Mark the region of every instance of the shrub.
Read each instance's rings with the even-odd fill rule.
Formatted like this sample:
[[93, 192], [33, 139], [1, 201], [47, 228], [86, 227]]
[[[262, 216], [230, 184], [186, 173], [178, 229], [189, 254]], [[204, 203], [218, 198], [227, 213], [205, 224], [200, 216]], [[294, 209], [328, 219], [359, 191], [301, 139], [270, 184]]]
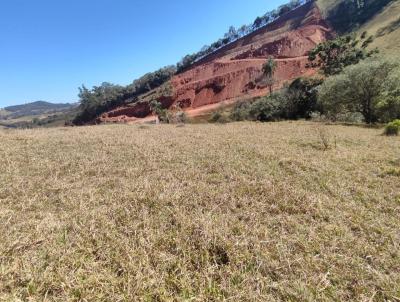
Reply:
[[162, 104], [158, 101], [156, 100], [152, 100], [149, 105], [152, 112], [156, 115], [158, 119], [157, 123], [160, 122], [166, 123], [170, 123], [171, 116], [167, 109], [164, 109]]
[[227, 123], [229, 120], [225, 115], [218, 111], [212, 114], [209, 120], [209, 122], [214, 123]]
[[249, 112], [251, 105], [250, 101], [241, 101], [237, 103], [234, 106], [230, 115], [230, 119], [234, 121], [243, 121], [249, 119]]
[[362, 114], [357, 112], [344, 112], [346, 113], [342, 113], [338, 114], [337, 119], [337, 121], [341, 122], [346, 123], [360, 124], [364, 122], [364, 118]]
[[177, 123], [182, 123], [180, 124], [186, 123], [188, 119], [187, 120], [187, 116], [185, 112], [181, 111], [180, 111], [175, 114], [175, 119]]
[[370, 61], [365, 61], [356, 65], [348, 67], [341, 74], [327, 78], [319, 89], [318, 99], [325, 113], [335, 121], [341, 113], [354, 112], [361, 113], [367, 123], [384, 122], [388, 115], [396, 117], [400, 115], [400, 99], [398, 95], [398, 83], [396, 79], [400, 78], [391, 74], [398, 73], [399, 64], [388, 60], [372, 60]]
[[320, 127], [320, 126], [316, 128], [318, 136], [322, 149], [323, 150], [325, 151], [332, 148], [334, 142], [335, 148], [336, 146], [336, 137], [333, 141], [333, 139], [330, 133], [326, 127]]
[[274, 121], [282, 119], [287, 119], [310, 118], [312, 113], [320, 110], [317, 101], [318, 86], [324, 81], [319, 78], [298, 78], [285, 88], [268, 96], [247, 101], [243, 101], [236, 103], [230, 114], [230, 119], [234, 121], [253, 120], [264, 121], [262, 122]]
[[396, 120], [386, 125], [385, 130], [385, 135], [390, 136], [395, 136], [399, 135], [400, 131], [400, 120]]
[[250, 119], [259, 121], [263, 122], [274, 121], [281, 119], [282, 115], [282, 106], [283, 102], [282, 95], [278, 93], [276, 93], [267, 97], [261, 98], [252, 103], [249, 109], [249, 115]]
[[281, 92], [283, 95], [284, 100], [283, 111], [284, 117], [290, 119], [306, 118], [307, 119], [311, 118], [311, 113], [316, 111], [320, 111], [320, 109], [317, 102], [318, 98], [318, 88], [324, 81], [320, 78], [297, 78], [285, 89]]
[[165, 110], [166, 114], [166, 120], [163, 121], [172, 124], [183, 124], [187, 122], [187, 116], [185, 112], [183, 111], [177, 111], [169, 110]]
[[322, 112], [314, 111], [316, 112], [311, 112], [310, 115], [310, 119], [315, 122], [324, 122], [328, 119], [325, 118], [327, 117], [322, 114], [320, 113]]
[[388, 77], [385, 81], [383, 85], [382, 93], [380, 94], [379, 101], [377, 105], [377, 111], [381, 121], [384, 122], [388, 122], [393, 120], [400, 119], [400, 68], [396, 68]]
[[[317, 45], [317, 47], [310, 51], [309, 56], [310, 67], [319, 68], [327, 76], [339, 74], [346, 66], [356, 64], [377, 53], [377, 50], [368, 50], [367, 47], [373, 41], [373, 37], [367, 37], [364, 33], [359, 40], [354, 35], [340, 36], [333, 40], [326, 41]], [[362, 43], [361, 47], [358, 46]]]

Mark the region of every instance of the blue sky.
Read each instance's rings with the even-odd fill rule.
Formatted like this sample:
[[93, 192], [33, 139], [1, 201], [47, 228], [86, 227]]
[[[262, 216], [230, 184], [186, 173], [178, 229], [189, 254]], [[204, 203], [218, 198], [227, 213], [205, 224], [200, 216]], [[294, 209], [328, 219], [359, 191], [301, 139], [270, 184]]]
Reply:
[[278, 0], [224, 0], [205, 0], [201, 1], [187, 0], [146, 0], [0, 0], [0, 108], [5, 106], [39, 100], [58, 102], [70, 102], [77, 101], [78, 87], [83, 84], [89, 87], [106, 81], [125, 85], [147, 72], [155, 70], [163, 66], [176, 63], [186, 54], [198, 51], [204, 44], [209, 44], [222, 36], [230, 25], [238, 26], [252, 22], [255, 17], [275, 8], [286, 1]]

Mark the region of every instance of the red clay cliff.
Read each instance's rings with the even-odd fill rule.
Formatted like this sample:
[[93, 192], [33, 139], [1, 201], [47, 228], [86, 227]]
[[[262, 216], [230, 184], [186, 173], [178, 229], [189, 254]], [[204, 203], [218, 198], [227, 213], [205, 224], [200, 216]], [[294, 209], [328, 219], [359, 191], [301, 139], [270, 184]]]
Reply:
[[[185, 110], [190, 116], [213, 110], [222, 102], [227, 103], [269, 94], [268, 87], [262, 84], [262, 66], [270, 56], [277, 61], [277, 69], [274, 76], [276, 81], [274, 89], [279, 89], [284, 83], [301, 76], [310, 76], [316, 73], [315, 69], [306, 68], [308, 52], [318, 44], [332, 37], [332, 31], [323, 18], [317, 6], [312, 1], [290, 12], [268, 25], [222, 48], [196, 63], [188, 70], [173, 77], [170, 82], [172, 89], [172, 96], [162, 98], [162, 102], [165, 107], [178, 106]], [[101, 121], [129, 121], [140, 120], [151, 114], [148, 105], [142, 103], [129, 107], [118, 108], [102, 116]]]

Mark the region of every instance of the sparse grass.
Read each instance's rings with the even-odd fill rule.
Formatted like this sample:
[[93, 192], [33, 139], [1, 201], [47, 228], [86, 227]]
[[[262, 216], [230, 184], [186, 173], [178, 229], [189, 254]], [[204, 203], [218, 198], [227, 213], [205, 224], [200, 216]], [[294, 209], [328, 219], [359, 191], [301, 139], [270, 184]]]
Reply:
[[[359, 35], [365, 31], [367, 31], [369, 35], [374, 35], [374, 42], [370, 45], [370, 49], [378, 48], [383, 55], [389, 57], [398, 58], [400, 54], [400, 18], [399, 20], [400, 12], [400, 1], [392, 1], [368, 21], [356, 30]], [[344, 0], [318, 0], [317, 4], [325, 16], [328, 16], [331, 10], [339, 5]]]
[[394, 1], [388, 5], [379, 13], [372, 19], [361, 27], [358, 31], [360, 33], [366, 31], [370, 34], [375, 36], [375, 40], [370, 46], [371, 49], [378, 48], [383, 55], [399, 59], [400, 53], [400, 1]]
[[321, 145], [315, 123], [297, 122], [267, 123], [235, 123], [224, 125], [188, 125], [179, 128], [173, 125], [147, 126], [112, 125], [92, 127], [0, 131], [0, 301], [389, 301], [397, 301], [400, 297], [400, 189], [398, 172], [400, 165], [400, 138], [381, 136], [382, 129], [369, 129], [357, 127], [329, 126], [329, 133], [335, 136], [337, 145], [324, 151], [313, 146]]

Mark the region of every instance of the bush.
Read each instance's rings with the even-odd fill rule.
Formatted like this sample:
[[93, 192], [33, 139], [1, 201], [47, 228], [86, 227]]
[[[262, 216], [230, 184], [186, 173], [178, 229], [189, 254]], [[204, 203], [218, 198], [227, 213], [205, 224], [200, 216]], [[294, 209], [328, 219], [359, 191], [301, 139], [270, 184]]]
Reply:
[[229, 119], [224, 115], [220, 112], [217, 111], [212, 114], [209, 120], [210, 123], [225, 123], [229, 122]]
[[263, 122], [274, 121], [281, 119], [282, 115], [282, 106], [283, 102], [282, 95], [278, 93], [276, 93], [269, 96], [259, 99], [252, 103], [249, 109], [249, 115], [250, 119], [259, 121]]
[[327, 120], [326, 116], [324, 116], [324, 115], [320, 113], [322, 112], [314, 111], [316, 112], [311, 112], [310, 117], [311, 121], [318, 122], [326, 122]]
[[185, 124], [188, 120], [186, 113], [183, 111], [177, 111], [169, 110], [165, 110], [166, 114], [166, 120], [162, 121], [171, 124]]
[[231, 121], [256, 120], [264, 122], [280, 120], [281, 119], [287, 119], [310, 118], [312, 113], [320, 109], [317, 103], [318, 86], [324, 81], [319, 78], [298, 78], [285, 88], [268, 96], [252, 100], [237, 102], [231, 112], [230, 117]]
[[364, 118], [362, 114], [357, 112], [344, 112], [346, 113], [342, 113], [338, 114], [337, 119], [337, 121], [345, 123], [360, 124], [364, 122]]
[[318, 99], [325, 113], [334, 120], [341, 114], [349, 112], [357, 112], [362, 114], [366, 123], [385, 122], [388, 116], [396, 118], [400, 116], [400, 98], [398, 92], [399, 67], [398, 63], [386, 60], [370, 60], [346, 68], [341, 74], [330, 77], [320, 86], [318, 94]]
[[382, 122], [387, 122], [395, 120], [400, 118], [400, 67], [394, 70], [388, 77], [384, 83], [381, 95], [380, 96], [377, 110], [379, 115]]
[[324, 81], [320, 78], [297, 78], [285, 89], [282, 90], [283, 98], [284, 99], [283, 110], [284, 117], [290, 119], [306, 118], [307, 119], [311, 118], [311, 113], [313, 112], [320, 111], [320, 109], [317, 102], [318, 98], [318, 88]]
[[388, 124], [387, 125], [385, 128], [385, 135], [390, 136], [395, 136], [399, 135], [400, 129], [400, 120], [396, 120]]
[[233, 121], [243, 121], [249, 119], [249, 112], [251, 105], [250, 101], [241, 101], [237, 103], [234, 106], [230, 115], [230, 119]]

